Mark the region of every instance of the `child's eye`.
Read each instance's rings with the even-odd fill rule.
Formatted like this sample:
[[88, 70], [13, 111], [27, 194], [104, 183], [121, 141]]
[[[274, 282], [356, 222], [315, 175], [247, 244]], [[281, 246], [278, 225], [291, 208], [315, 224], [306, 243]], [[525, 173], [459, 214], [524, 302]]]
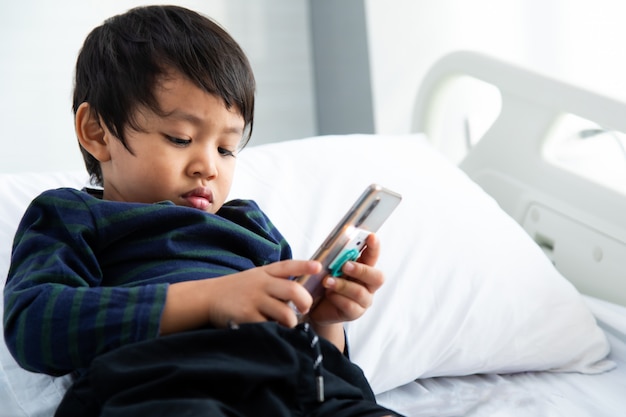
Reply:
[[173, 144], [177, 146], [182, 147], [188, 146], [191, 142], [191, 140], [189, 139], [183, 139], [170, 136], [166, 136], [167, 140], [171, 142]]
[[222, 147], [218, 147], [218, 151], [220, 155], [225, 156], [235, 156], [235, 154], [234, 152]]

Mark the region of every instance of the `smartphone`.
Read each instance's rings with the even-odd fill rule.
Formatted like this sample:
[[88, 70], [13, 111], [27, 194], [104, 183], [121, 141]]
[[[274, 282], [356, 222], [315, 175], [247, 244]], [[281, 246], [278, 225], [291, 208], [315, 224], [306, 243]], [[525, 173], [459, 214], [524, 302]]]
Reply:
[[364, 249], [367, 237], [372, 233], [376, 232], [398, 205], [402, 199], [401, 195], [377, 184], [370, 184], [344, 216], [313, 255], [311, 259], [321, 262], [322, 268], [320, 273], [300, 276], [293, 279], [305, 287], [313, 297], [312, 310], [321, 299], [324, 293], [324, 289], [320, 282], [328, 275], [341, 276], [341, 269], [345, 262], [356, 260]]

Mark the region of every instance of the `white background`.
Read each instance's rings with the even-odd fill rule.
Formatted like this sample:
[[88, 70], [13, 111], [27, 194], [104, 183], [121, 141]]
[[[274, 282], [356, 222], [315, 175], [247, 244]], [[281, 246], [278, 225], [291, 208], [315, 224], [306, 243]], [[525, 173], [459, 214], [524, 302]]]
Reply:
[[402, 133], [410, 129], [410, 112], [419, 82], [431, 64], [447, 53], [460, 49], [473, 50], [496, 56], [558, 79], [626, 101], [626, 24], [626, 2], [619, 0], [448, 0], [426, 1], [398, 0], [366, 0], [367, 10], [376, 122], [377, 131], [385, 133]]
[[[619, 0], [364, 0], [366, 6], [375, 124], [377, 133], [404, 133], [410, 131], [412, 106], [419, 83], [430, 65], [446, 53], [460, 49], [476, 50], [503, 58], [565, 81], [626, 100], [626, 49], [623, 45], [626, 35], [626, 2]], [[126, 0], [24, 0], [0, 3], [0, 122], [2, 126], [2, 146], [0, 152], [0, 172], [66, 169], [82, 169], [82, 163], [74, 137], [71, 108], [72, 73], [76, 55], [86, 34], [107, 17], [146, 2]], [[213, 17], [226, 27], [249, 55], [259, 83], [255, 131], [252, 144], [309, 136], [316, 133], [314, 95], [307, 0], [199, 0], [168, 2], [188, 6]]]
[[[18, 1], [1, 1], [0, 6], [0, 119], [2, 127], [2, 146], [0, 152], [0, 172], [39, 171], [66, 169], [82, 169], [83, 164], [74, 133], [71, 101], [74, 66], [78, 52], [87, 34], [107, 18], [138, 5], [158, 3], [158, 1], [134, 0], [22, 0]], [[257, 94], [253, 140], [254, 144], [315, 135], [315, 116], [313, 96], [313, 81], [308, 23], [308, 2], [301, 0], [173, 0], [160, 3], [183, 5], [214, 18], [239, 42], [251, 62], [257, 81]]]

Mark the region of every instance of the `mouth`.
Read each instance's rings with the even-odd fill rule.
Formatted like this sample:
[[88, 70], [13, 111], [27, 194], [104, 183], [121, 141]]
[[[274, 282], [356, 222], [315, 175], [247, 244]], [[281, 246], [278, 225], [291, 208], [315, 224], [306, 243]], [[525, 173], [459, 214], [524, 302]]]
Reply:
[[213, 203], [213, 196], [212, 191], [208, 188], [203, 187], [199, 187], [181, 196], [186, 203], [188, 206], [205, 211], [207, 211]]

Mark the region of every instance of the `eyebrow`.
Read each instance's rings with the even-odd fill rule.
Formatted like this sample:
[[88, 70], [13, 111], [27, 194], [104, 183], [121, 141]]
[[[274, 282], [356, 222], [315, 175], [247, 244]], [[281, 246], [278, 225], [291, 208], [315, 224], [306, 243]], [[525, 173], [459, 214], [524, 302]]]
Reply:
[[[175, 110], [169, 111], [163, 111], [162, 115], [164, 118], [180, 120], [189, 122], [193, 124], [198, 125], [203, 123], [203, 119], [195, 115], [185, 111], [178, 108], [173, 109]], [[231, 134], [243, 135], [244, 129], [237, 126], [228, 126], [224, 131], [224, 133]]]

